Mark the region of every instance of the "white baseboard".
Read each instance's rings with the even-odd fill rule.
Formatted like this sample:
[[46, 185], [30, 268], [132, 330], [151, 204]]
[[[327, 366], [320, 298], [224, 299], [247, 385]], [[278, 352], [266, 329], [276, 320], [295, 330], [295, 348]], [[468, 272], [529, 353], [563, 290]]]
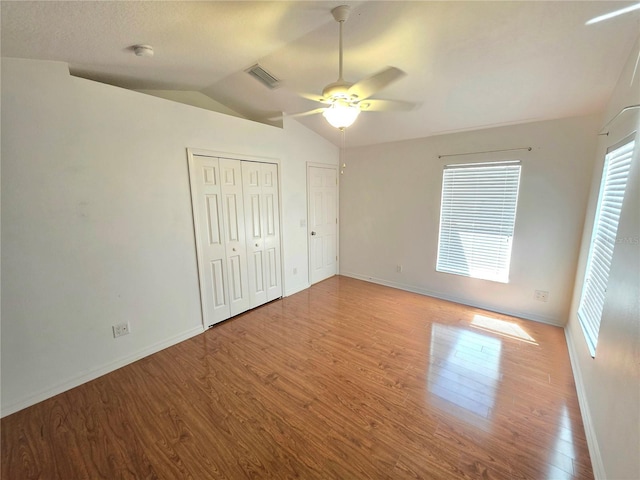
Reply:
[[21, 399], [11, 404], [2, 406], [0, 417], [4, 417], [71, 389], [88, 382], [108, 373], [181, 342], [204, 332], [204, 328], [200, 326], [145, 348], [131, 355], [116, 360], [71, 379], [63, 382], [53, 387]]
[[285, 297], [293, 295], [309, 288], [311, 286], [307, 283], [302, 285], [296, 286], [290, 289], [286, 290], [284, 295]]
[[575, 384], [583, 423], [594, 476], [596, 480], [606, 480], [606, 474], [603, 463], [597, 438], [591, 417], [588, 401], [578, 360], [572, 336], [569, 328], [565, 326], [565, 337], [567, 344]]
[[564, 326], [562, 322], [557, 319], [538, 315], [530, 312], [511, 310], [506, 310], [493, 305], [489, 305], [459, 297], [448, 295], [441, 292], [433, 291], [419, 287], [412, 286], [364, 275], [348, 272], [340, 272], [341, 275], [399, 289], [432, 297], [494, 312], [534, 321], [560, 327]]

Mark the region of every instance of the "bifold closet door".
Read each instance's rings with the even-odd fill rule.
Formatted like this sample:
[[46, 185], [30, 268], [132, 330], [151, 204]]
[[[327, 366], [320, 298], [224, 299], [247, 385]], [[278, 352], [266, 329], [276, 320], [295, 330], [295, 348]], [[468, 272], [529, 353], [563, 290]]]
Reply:
[[192, 201], [196, 230], [196, 238], [201, 288], [201, 299], [205, 326], [210, 326], [231, 316], [226, 285], [227, 275], [222, 195], [221, 191], [219, 162], [217, 158], [194, 155], [190, 168]]
[[282, 296], [279, 213], [278, 178], [278, 165], [196, 155], [192, 155], [189, 165], [202, 305], [204, 323], [207, 327], [274, 299]]
[[219, 159], [221, 178], [222, 207], [225, 231], [225, 243], [228, 286], [230, 315], [234, 316], [247, 310], [253, 306], [250, 299], [248, 282], [244, 207], [241, 160]]
[[280, 230], [278, 186], [278, 170], [277, 165], [264, 163], [244, 161], [242, 165], [242, 171], [246, 226], [249, 294], [252, 308], [282, 296], [280, 241]]

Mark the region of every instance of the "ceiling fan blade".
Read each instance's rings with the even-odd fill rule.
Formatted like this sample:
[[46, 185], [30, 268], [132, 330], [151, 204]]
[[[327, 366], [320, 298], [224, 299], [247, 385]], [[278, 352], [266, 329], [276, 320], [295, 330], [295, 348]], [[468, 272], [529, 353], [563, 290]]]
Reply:
[[275, 117], [271, 117], [267, 120], [280, 120], [286, 117], [292, 118], [293, 117], [299, 117], [311, 115], [321, 113], [325, 111], [327, 109], [323, 108], [317, 108], [315, 109], [303, 112], [292, 114], [284, 114], [280, 116]]
[[406, 75], [406, 73], [395, 67], [389, 67], [372, 76], [358, 82], [349, 88], [348, 93], [357, 96], [359, 100], [362, 100], [370, 97], [390, 84]]
[[358, 104], [362, 112], [363, 111], [410, 111], [420, 105], [419, 103], [392, 100], [372, 99], [368, 99], [360, 102]]
[[325, 104], [331, 104], [331, 101], [322, 97], [322, 95], [315, 94], [301, 93], [299, 92], [296, 94], [303, 98]]

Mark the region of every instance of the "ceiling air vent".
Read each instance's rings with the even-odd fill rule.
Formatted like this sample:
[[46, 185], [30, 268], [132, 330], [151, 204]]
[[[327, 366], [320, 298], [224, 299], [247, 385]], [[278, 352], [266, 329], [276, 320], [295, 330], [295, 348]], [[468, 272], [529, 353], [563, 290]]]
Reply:
[[246, 72], [266, 86], [271, 89], [276, 89], [279, 85], [279, 80], [271, 74], [258, 64], [255, 65], [246, 70]]

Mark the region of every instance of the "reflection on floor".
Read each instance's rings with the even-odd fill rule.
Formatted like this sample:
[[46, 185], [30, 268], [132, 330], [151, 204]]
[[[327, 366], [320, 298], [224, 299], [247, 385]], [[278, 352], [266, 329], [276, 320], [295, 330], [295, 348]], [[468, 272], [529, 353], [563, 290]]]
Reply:
[[[496, 393], [500, 379], [500, 361], [502, 343], [500, 339], [460, 328], [434, 323], [431, 329], [431, 346], [429, 358], [427, 390], [431, 394], [436, 395], [454, 405], [448, 412], [454, 415], [461, 409], [478, 417], [473, 423], [479, 426], [484, 425], [490, 428], [490, 423], [481, 421], [490, 418], [494, 406]], [[470, 417], [460, 415], [464, 420]]]
[[8, 479], [144, 478], [403, 479], [593, 479], [563, 331], [555, 327], [496, 314], [344, 277], [334, 277], [298, 294], [276, 301], [223, 323], [198, 336], [44, 402], [2, 419], [1, 476]]

